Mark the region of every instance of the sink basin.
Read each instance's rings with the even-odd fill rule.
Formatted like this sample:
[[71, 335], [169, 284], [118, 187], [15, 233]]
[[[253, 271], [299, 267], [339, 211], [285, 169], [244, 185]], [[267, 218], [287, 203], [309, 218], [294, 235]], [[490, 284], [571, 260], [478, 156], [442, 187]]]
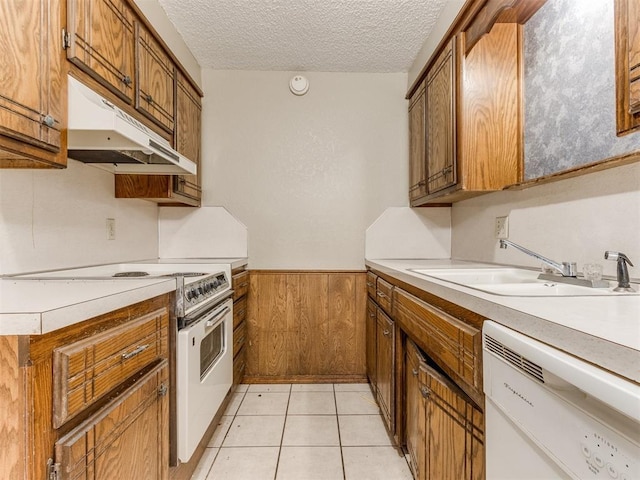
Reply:
[[495, 295], [533, 297], [578, 296], [637, 295], [639, 292], [614, 292], [615, 282], [610, 282], [610, 288], [593, 288], [567, 284], [551, 281], [538, 279], [539, 271], [508, 267], [487, 268], [413, 269], [411, 271], [421, 275], [434, 278]]
[[420, 274], [463, 285], [476, 284], [482, 284], [529, 283], [535, 283], [540, 272], [536, 271], [517, 268], [507, 268], [473, 268], [469, 269], [465, 268], [457, 269], [412, 269], [412, 271]]

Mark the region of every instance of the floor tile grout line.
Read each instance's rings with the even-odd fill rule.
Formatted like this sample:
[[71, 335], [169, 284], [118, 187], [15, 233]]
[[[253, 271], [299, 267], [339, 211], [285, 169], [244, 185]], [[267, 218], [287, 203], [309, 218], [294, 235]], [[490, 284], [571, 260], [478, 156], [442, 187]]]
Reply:
[[336, 391], [334, 382], [333, 388], [335, 408], [336, 408], [336, 421], [338, 433], [338, 440], [340, 451], [340, 457], [342, 469], [343, 476], [343, 480], [346, 480], [346, 472], [344, 462], [344, 458], [342, 446], [342, 442], [340, 430], [340, 425], [338, 412], [337, 399]]
[[276, 468], [274, 474], [274, 480], [278, 479], [277, 478], [279, 464], [282, 451], [282, 445], [285, 431], [286, 427], [289, 407], [291, 399], [292, 385], [289, 385], [289, 395], [287, 401], [287, 406], [285, 410], [285, 413], [283, 426], [280, 440], [280, 444], [278, 448], [278, 454], [276, 464]]

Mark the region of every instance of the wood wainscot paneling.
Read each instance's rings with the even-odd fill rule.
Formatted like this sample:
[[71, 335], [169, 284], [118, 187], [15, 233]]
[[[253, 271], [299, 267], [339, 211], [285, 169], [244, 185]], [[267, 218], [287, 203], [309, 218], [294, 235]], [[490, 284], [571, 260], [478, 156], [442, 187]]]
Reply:
[[250, 286], [248, 305], [246, 382], [331, 382], [366, 381], [365, 347], [366, 291], [366, 272], [271, 271], [255, 270], [250, 272]]

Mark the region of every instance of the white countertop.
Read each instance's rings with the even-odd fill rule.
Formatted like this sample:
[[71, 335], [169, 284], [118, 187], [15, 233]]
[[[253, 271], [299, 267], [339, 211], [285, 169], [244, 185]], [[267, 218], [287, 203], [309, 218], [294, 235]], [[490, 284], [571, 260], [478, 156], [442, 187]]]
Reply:
[[[44, 334], [175, 290], [176, 286], [176, 278], [158, 277], [115, 279], [59, 279], [53, 280], [15, 279], [10, 276], [0, 277], [0, 335], [21, 335]], [[247, 258], [214, 258], [170, 259], [164, 258], [143, 260], [125, 263], [132, 264], [197, 264], [201, 265], [224, 264], [233, 269], [247, 264]]]
[[478, 263], [449, 260], [366, 260], [367, 266], [419, 288], [541, 341], [632, 380], [640, 383], [640, 296], [524, 297], [494, 295], [419, 274], [408, 270], [418, 268], [454, 268], [458, 266], [472, 267]]
[[47, 333], [154, 297], [177, 289], [175, 278], [95, 280], [14, 280], [4, 277], [0, 282], [0, 335], [23, 335]]

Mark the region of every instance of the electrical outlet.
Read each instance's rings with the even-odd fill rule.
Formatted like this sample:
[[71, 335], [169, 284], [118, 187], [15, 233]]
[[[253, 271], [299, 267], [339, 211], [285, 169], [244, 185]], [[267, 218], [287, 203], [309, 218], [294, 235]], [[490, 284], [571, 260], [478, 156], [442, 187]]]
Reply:
[[509, 234], [508, 229], [508, 216], [504, 216], [502, 217], [496, 217], [495, 222], [495, 239], [507, 239]]
[[107, 240], [115, 240], [116, 238], [116, 228], [115, 219], [113, 218], [107, 218], [106, 220], [106, 224]]

